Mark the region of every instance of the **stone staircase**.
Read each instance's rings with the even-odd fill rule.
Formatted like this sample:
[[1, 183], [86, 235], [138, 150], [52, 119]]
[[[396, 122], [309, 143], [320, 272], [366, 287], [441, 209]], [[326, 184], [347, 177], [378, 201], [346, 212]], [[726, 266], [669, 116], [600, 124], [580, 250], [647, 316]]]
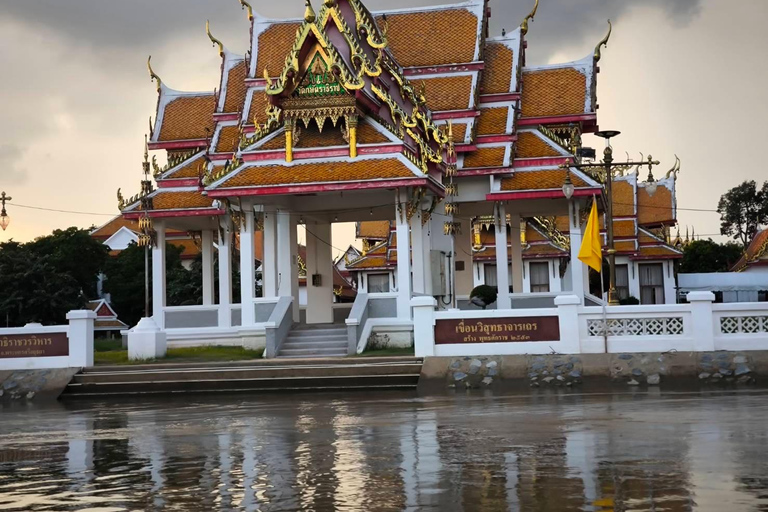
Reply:
[[348, 340], [346, 327], [341, 324], [327, 324], [325, 325], [300, 325], [291, 330], [278, 351], [277, 358], [313, 358], [344, 357], [348, 355]]
[[263, 360], [221, 363], [173, 364], [155, 364], [124, 366], [109, 366], [88, 368], [76, 374], [64, 391], [60, 398], [85, 398], [89, 397], [155, 395], [187, 393], [258, 393], [270, 391], [313, 391], [369, 389], [416, 389], [424, 360], [412, 357], [374, 358]]

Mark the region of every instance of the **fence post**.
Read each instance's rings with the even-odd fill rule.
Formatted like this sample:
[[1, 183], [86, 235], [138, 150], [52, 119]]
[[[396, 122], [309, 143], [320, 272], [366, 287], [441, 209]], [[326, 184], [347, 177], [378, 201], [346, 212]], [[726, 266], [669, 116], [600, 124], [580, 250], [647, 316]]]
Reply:
[[90, 367], [94, 366], [94, 326], [97, 316], [95, 312], [88, 310], [74, 310], [67, 313], [66, 318], [69, 322], [68, 334], [69, 344], [69, 367]]
[[715, 351], [713, 311], [712, 305], [715, 299], [715, 295], [711, 292], [705, 291], [688, 292], [687, 299], [691, 306], [692, 320], [692, 335], [694, 346], [697, 351]]
[[434, 317], [437, 302], [433, 297], [419, 296], [411, 299], [411, 305], [413, 309], [414, 339], [415, 356], [420, 357], [435, 356]]
[[578, 308], [581, 303], [581, 299], [575, 295], [560, 295], [555, 298], [555, 304], [558, 309], [560, 336], [560, 341], [566, 343], [568, 347], [567, 352], [572, 354], [581, 353], [580, 334], [578, 316]]

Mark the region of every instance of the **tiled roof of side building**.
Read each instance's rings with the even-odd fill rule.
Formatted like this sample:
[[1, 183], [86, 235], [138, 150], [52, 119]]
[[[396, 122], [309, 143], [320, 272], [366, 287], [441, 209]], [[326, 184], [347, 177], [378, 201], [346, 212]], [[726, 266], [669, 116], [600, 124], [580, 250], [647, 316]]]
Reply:
[[254, 90], [251, 98], [251, 102], [246, 116], [244, 122], [246, 124], [263, 124], [266, 120], [266, 111], [269, 101], [263, 90]]
[[516, 158], [532, 158], [553, 157], [562, 156], [559, 152], [545, 141], [534, 133], [530, 132], [519, 132], [516, 147]]
[[91, 236], [98, 239], [105, 240], [109, 238], [123, 227], [138, 232], [138, 221], [126, 219], [120, 215], [118, 215], [107, 223], [91, 232]]
[[383, 240], [388, 239], [391, 229], [391, 221], [364, 221], [356, 223], [356, 238], [361, 239], [372, 239]]
[[679, 251], [669, 246], [663, 245], [657, 246], [640, 246], [638, 253], [638, 257], [643, 258], [657, 257], [662, 258], [682, 258], [683, 254]]
[[202, 158], [203, 154], [202, 152], [190, 158], [180, 164], [169, 173], [165, 174], [162, 178], [168, 179], [198, 178], [206, 162], [204, 158]]
[[[518, 171], [511, 177], [502, 179], [501, 190], [506, 191], [541, 190], [557, 189], [561, 189], [565, 181], [567, 171], [563, 169], [543, 169], [545, 170], [527, 171]], [[583, 188], [591, 186], [578, 176], [572, 173], [571, 178], [572, 182], [576, 188]]]
[[615, 179], [612, 184], [612, 193], [613, 215], [616, 217], [626, 217], [635, 215], [635, 188], [630, 182], [623, 180]]
[[746, 270], [749, 266], [749, 264], [759, 260], [765, 259], [768, 255], [768, 229], [764, 229], [758, 233], [749, 245], [743, 255], [731, 269], [731, 271], [738, 272]]
[[[211, 198], [204, 196], [199, 192], [186, 190], [182, 191], [175, 191], [172, 189], [161, 189], [155, 193], [152, 198], [153, 206], [153, 211], [165, 210], [184, 209], [212, 208], [213, 201]], [[138, 211], [142, 210], [139, 204], [134, 210]]]
[[425, 79], [417, 79], [411, 80], [411, 84], [418, 90], [420, 90], [424, 83], [427, 106], [433, 111], [445, 111], [466, 110], [473, 107], [474, 97], [472, 93], [472, 83], [473, 79], [471, 75], [462, 75], [458, 76], [450, 76]]
[[225, 126], [221, 128], [218, 137], [217, 146], [216, 144], [215, 152], [220, 153], [227, 153], [236, 151], [238, 149], [239, 137], [239, 127], [235, 125], [231, 126]]
[[507, 148], [503, 147], [488, 147], [480, 148], [466, 155], [463, 162], [463, 169], [476, 168], [483, 168], [502, 167], [504, 164], [504, 160]]
[[292, 21], [283, 23], [273, 23], [268, 28], [258, 35], [258, 53], [257, 60], [256, 77], [262, 77], [266, 68], [271, 76], [277, 76], [282, 70], [284, 66], [286, 55], [288, 55], [295, 40], [296, 33], [301, 26], [301, 22]]
[[[432, 66], [474, 62], [478, 43], [479, 24], [483, 22], [475, 14], [464, 8], [451, 8], [409, 12], [397, 12], [387, 13], [388, 39], [389, 47], [398, 63], [404, 67]], [[377, 21], [382, 29], [384, 25], [382, 16], [377, 14]]]
[[523, 258], [536, 258], [559, 257], [568, 255], [569, 253], [563, 249], [555, 246], [550, 243], [543, 243], [539, 244], [532, 244], [525, 248], [522, 253]]
[[587, 77], [577, 69], [568, 67], [562, 68], [524, 71], [523, 75], [522, 98], [522, 116], [526, 118], [581, 114], [585, 113], [585, 106], [587, 98]]
[[212, 132], [214, 125], [213, 116], [216, 106], [216, 98], [212, 93], [202, 95], [183, 95], [170, 101], [163, 109], [160, 131], [157, 140], [161, 142], [181, 140], [204, 139]]
[[484, 53], [485, 63], [481, 84], [481, 94], [497, 94], [510, 92], [512, 81], [512, 73], [514, 58], [514, 54], [513, 50], [502, 43], [496, 42], [489, 42], [485, 47]]
[[407, 178], [417, 177], [403, 162], [395, 158], [387, 159], [360, 159], [350, 162], [345, 161], [301, 164], [289, 166], [281, 165], [267, 165], [250, 167], [243, 170], [228, 179], [217, 188], [232, 188], [239, 187], [332, 182], [363, 181], [382, 179]]

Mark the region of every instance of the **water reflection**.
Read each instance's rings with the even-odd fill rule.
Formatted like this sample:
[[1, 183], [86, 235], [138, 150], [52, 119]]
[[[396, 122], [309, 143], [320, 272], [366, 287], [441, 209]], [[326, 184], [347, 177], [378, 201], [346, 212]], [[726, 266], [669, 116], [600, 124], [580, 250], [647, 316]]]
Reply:
[[498, 396], [418, 397], [411, 394], [275, 395], [258, 398], [187, 398], [168, 401], [64, 403], [45, 408], [4, 409], [0, 413], [0, 510], [342, 510], [625, 511], [768, 510], [768, 404], [765, 391], [715, 395], [673, 394]]

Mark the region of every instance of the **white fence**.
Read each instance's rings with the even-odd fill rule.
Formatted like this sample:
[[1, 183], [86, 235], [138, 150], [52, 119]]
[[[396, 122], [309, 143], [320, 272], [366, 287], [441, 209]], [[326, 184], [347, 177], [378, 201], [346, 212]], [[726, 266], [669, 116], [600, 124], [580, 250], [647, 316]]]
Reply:
[[21, 328], [0, 329], [0, 370], [52, 369], [61, 368], [78, 368], [94, 366], [94, 324], [97, 314], [89, 310], [82, 311], [72, 311], [67, 314], [68, 325], [54, 326], [43, 326], [39, 324], [30, 324]]
[[[688, 294], [689, 304], [649, 306], [584, 307], [576, 296], [562, 295], [555, 299], [556, 308], [520, 310], [458, 311], [436, 312], [434, 299], [421, 297], [413, 299], [416, 356], [457, 356], [547, 354], [663, 352], [667, 351], [768, 350], [768, 303], [734, 304], [713, 304], [714, 294], [707, 292], [692, 292]], [[558, 332], [549, 339], [536, 339], [536, 330], [543, 326], [542, 321], [552, 323], [557, 318]], [[446, 321], [457, 339], [446, 340], [446, 330], [440, 328], [440, 321]], [[524, 333], [519, 336], [509, 336], [512, 332]], [[459, 339], [465, 331], [472, 335]], [[473, 336], [478, 331], [485, 336]]]

